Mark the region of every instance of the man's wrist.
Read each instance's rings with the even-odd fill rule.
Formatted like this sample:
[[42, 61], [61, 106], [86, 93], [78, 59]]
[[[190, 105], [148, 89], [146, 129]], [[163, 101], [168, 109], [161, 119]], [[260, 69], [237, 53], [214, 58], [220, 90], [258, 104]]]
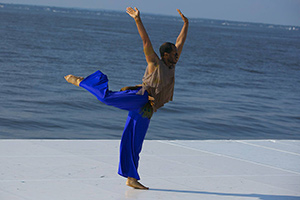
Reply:
[[136, 21], [141, 21], [140, 16], [138, 16], [133, 19]]

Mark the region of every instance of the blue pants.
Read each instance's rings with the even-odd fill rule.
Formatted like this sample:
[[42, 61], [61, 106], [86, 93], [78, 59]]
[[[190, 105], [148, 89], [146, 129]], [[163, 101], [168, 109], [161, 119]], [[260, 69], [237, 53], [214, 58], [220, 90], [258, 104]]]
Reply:
[[119, 167], [118, 174], [124, 177], [129, 177], [136, 178], [138, 181], [140, 178], [137, 169], [138, 169], [139, 153], [141, 152], [142, 146], [150, 121], [151, 120], [147, 118], [143, 118], [140, 113], [142, 108], [148, 101], [148, 94], [146, 91], [144, 95], [137, 95], [138, 90], [130, 90], [114, 92], [108, 89], [108, 80], [106, 75], [99, 71], [97, 71], [90, 75], [80, 82], [80, 86], [84, 88], [90, 92], [98, 98], [102, 102], [108, 105], [112, 106], [129, 111], [128, 117], [125, 126], [122, 136], [120, 146], [120, 154]]

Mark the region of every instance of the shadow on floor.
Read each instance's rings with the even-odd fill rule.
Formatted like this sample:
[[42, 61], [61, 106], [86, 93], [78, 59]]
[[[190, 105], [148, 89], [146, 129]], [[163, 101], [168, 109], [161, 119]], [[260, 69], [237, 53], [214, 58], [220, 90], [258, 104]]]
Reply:
[[256, 194], [245, 194], [231, 193], [227, 193], [209, 192], [201, 191], [183, 190], [178, 190], [164, 189], [160, 189], [150, 188], [149, 191], [167, 192], [180, 193], [199, 194], [199, 195], [203, 194], [208, 195], [229, 196], [238, 197], [249, 197], [258, 198], [261, 200], [300, 200], [300, 196], [293, 196], [275, 195]]

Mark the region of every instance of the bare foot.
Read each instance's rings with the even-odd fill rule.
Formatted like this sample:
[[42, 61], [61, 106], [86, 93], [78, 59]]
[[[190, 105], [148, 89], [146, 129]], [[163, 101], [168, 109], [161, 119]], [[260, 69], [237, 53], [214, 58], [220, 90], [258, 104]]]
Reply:
[[132, 187], [136, 189], [140, 189], [147, 190], [150, 188], [146, 187], [137, 181], [137, 179], [129, 177], [128, 178], [126, 182], [126, 185]]
[[68, 75], [64, 77], [66, 81], [74, 85], [79, 86], [80, 82], [84, 79], [83, 77], [79, 77], [72, 75]]

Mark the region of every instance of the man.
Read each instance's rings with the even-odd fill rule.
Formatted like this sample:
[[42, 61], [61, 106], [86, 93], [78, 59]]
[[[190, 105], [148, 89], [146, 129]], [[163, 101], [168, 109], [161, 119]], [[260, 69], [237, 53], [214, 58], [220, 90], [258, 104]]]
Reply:
[[188, 26], [188, 19], [182, 14], [180, 10], [177, 10], [184, 22], [182, 29], [176, 41], [175, 45], [168, 42], [163, 44], [160, 48], [161, 60], [154, 51], [150, 40], [141, 20], [139, 9], [128, 7], [127, 12], [135, 21], [139, 33], [143, 42], [144, 53], [148, 65], [143, 80], [143, 84], [132, 87], [124, 87], [118, 92], [113, 92], [108, 89], [108, 80], [106, 75], [99, 71], [92, 74], [85, 78], [71, 75], [64, 76], [66, 80], [73, 84], [84, 88], [96, 96], [99, 100], [108, 105], [114, 106], [121, 109], [128, 110], [129, 112], [121, 140], [120, 149], [119, 175], [127, 178], [126, 184], [131, 187], [138, 189], [149, 189], [137, 181], [140, 179], [137, 171], [138, 167], [139, 155], [153, 112], [155, 112], [167, 102], [172, 101], [174, 86], [175, 66], [180, 56], [187, 36]]

